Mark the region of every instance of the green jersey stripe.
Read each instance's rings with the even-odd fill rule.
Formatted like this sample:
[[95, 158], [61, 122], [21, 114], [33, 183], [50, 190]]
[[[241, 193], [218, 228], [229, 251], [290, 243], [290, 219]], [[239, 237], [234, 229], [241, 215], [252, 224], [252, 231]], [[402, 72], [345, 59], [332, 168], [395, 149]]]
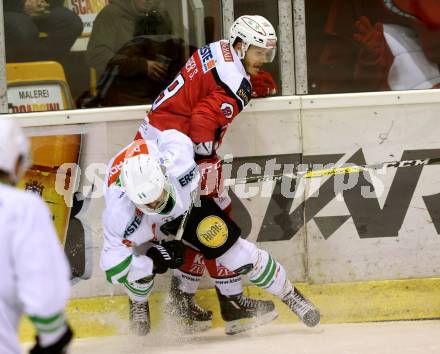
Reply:
[[29, 316], [29, 319], [35, 324], [50, 324], [56, 321], [61, 317], [64, 317], [64, 312], [60, 312], [52, 316], [47, 317], [33, 316]]
[[64, 316], [62, 316], [57, 318], [54, 322], [48, 323], [33, 322], [38, 333], [51, 333], [56, 331], [63, 327], [65, 325], [65, 321]]
[[151, 290], [153, 286], [153, 281], [149, 288], [145, 289], [139, 289], [135, 288], [127, 282], [126, 281], [123, 285], [131, 292], [136, 295], [140, 296], [144, 296], [148, 294]]
[[122, 283], [121, 278], [125, 276], [128, 272], [128, 268], [130, 264], [132, 259], [132, 255], [131, 255], [118, 264], [110, 269], [106, 271], [106, 276], [107, 280], [111, 283], [113, 283], [114, 278], [118, 280], [118, 282]]
[[263, 282], [259, 284], [260, 287], [265, 288], [267, 287], [270, 282], [273, 278], [277, 267], [277, 263], [274, 261], [273, 260], [272, 267], [270, 270], [270, 271], [267, 276]]
[[251, 282], [258, 286], [259, 286], [259, 284], [263, 282], [266, 278], [273, 266], [274, 261], [273, 261], [272, 257], [269, 256], [269, 258], [266, 266], [260, 277], [254, 280], [251, 280]]

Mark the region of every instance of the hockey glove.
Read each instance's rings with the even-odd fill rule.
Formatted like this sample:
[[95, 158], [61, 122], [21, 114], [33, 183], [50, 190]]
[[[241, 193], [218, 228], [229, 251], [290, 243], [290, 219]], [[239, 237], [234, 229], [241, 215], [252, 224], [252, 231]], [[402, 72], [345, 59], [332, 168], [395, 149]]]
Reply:
[[251, 96], [254, 97], [266, 97], [271, 95], [275, 95], [277, 92], [277, 86], [270, 73], [265, 71], [261, 70], [255, 75], [251, 76], [252, 91]]
[[173, 241], [166, 241], [159, 245], [155, 245], [149, 249], [146, 253], [147, 256], [153, 260], [153, 269], [154, 273], [158, 274], [162, 274], [166, 272], [168, 268], [175, 269], [181, 267], [184, 263], [184, 247], [181, 241], [171, 240]]
[[65, 333], [60, 337], [58, 341], [51, 345], [46, 347], [41, 347], [39, 338], [37, 335], [35, 346], [31, 349], [30, 354], [66, 354], [68, 351], [68, 347], [73, 337], [73, 333], [71, 329], [68, 324], [66, 324], [67, 328]]
[[215, 198], [219, 196], [223, 188], [222, 173], [222, 163], [219, 157], [216, 155], [211, 158], [201, 159], [197, 161], [201, 175], [201, 195], [208, 196]]

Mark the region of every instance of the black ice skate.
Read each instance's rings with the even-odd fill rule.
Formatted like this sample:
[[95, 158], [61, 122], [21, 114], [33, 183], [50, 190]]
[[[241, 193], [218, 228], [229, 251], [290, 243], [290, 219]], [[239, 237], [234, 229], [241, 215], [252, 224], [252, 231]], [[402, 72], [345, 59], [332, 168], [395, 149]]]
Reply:
[[133, 301], [129, 298], [129, 309], [130, 329], [132, 333], [136, 335], [143, 336], [147, 335], [150, 331], [151, 327], [150, 314], [148, 301], [143, 302]]
[[289, 294], [285, 296], [282, 300], [302, 321], [305, 325], [309, 327], [313, 327], [317, 325], [320, 321], [320, 313], [318, 309], [309, 301], [295, 288]]
[[178, 321], [178, 323], [184, 326], [184, 330], [191, 333], [204, 331], [212, 327], [212, 311], [206, 310], [199, 306], [194, 300], [194, 294], [186, 293], [178, 289], [179, 280], [172, 276], [170, 293], [167, 301], [165, 305], [165, 312]]
[[247, 297], [241, 294], [230, 296], [222, 295], [218, 289], [216, 289], [220, 304], [220, 308], [222, 317], [225, 322], [225, 333], [231, 335], [239, 333], [259, 326], [269, 322], [277, 318], [278, 314], [275, 309], [274, 303], [271, 301], [258, 300]]

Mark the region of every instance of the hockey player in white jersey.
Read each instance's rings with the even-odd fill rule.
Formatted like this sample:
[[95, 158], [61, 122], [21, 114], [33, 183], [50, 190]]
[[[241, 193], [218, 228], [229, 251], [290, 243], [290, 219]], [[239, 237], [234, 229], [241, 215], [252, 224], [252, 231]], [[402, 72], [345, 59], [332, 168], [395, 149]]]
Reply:
[[[169, 268], [175, 269], [182, 265], [184, 248], [181, 242], [173, 240], [166, 242], [167, 235], [162, 231], [168, 222], [178, 219], [191, 205], [191, 193], [197, 190], [199, 181], [199, 171], [193, 159], [193, 147], [190, 139], [176, 130], [166, 130], [154, 140], [137, 140], [122, 150], [110, 161], [104, 186], [106, 207], [102, 218], [104, 234], [104, 243], [101, 255], [101, 267], [106, 273], [107, 280], [114, 284], [121, 284], [129, 296], [130, 304], [130, 323], [132, 331], [139, 335], [146, 335], [150, 330], [148, 298], [153, 286], [155, 274], [165, 273]], [[153, 242], [166, 240], [159, 245]]]
[[[105, 240], [101, 263], [109, 281], [124, 285], [132, 301], [146, 301], [151, 290], [155, 273], [163, 273], [169, 268], [175, 269], [183, 264], [183, 248], [178, 240], [169, 241], [159, 246], [149, 242], [167, 235], [175, 235], [180, 225], [180, 219], [191, 204], [192, 195], [198, 183], [199, 178], [193, 155], [193, 148], [189, 138], [175, 130], [165, 130], [156, 134], [156, 140], [136, 140], [113, 159], [109, 169], [106, 196], [106, 209], [103, 216]], [[312, 327], [318, 324], [320, 319], [319, 311], [295, 289], [287, 278], [285, 268], [265, 251], [240, 237], [240, 229], [211, 197], [201, 196], [198, 205], [192, 208], [185, 226], [182, 239], [185, 244], [200, 251], [207, 260], [216, 259], [237, 274], [246, 274], [252, 283], [279, 297], [306, 325]]]
[[17, 354], [21, 352], [17, 332], [18, 325], [22, 314], [26, 314], [34, 325], [37, 333], [36, 345], [31, 349], [30, 354], [65, 354], [72, 337], [72, 332], [64, 317], [64, 308], [70, 292], [70, 273], [66, 258], [57, 238], [49, 210], [43, 201], [35, 194], [19, 190], [13, 187], [27, 167], [28, 143], [22, 131], [13, 119], [0, 117], [0, 267], [1, 271], [0, 278], [0, 354]]

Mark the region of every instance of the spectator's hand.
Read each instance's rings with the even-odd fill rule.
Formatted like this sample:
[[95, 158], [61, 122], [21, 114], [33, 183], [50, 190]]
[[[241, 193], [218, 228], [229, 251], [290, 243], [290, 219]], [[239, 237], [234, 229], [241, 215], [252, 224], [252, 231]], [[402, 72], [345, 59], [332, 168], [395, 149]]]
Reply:
[[383, 32], [383, 26], [381, 23], [377, 23], [373, 26], [368, 18], [364, 16], [362, 16], [355, 22], [355, 26], [358, 32], [353, 35], [353, 38], [362, 45], [364, 49], [368, 52], [371, 61], [380, 61], [381, 57], [386, 51], [387, 44]]
[[147, 60], [147, 76], [152, 79], [156, 81], [159, 81], [163, 80], [166, 74], [167, 66], [157, 61], [149, 60]]
[[256, 97], [265, 97], [271, 95], [275, 95], [277, 92], [277, 87], [270, 73], [265, 71], [261, 70], [255, 75], [251, 76], [252, 91], [251, 96], [255, 98]]
[[49, 6], [50, 6], [48, 2], [44, 0], [25, 0], [24, 5], [24, 12], [28, 15], [32, 17], [36, 17], [44, 14], [49, 13]]

